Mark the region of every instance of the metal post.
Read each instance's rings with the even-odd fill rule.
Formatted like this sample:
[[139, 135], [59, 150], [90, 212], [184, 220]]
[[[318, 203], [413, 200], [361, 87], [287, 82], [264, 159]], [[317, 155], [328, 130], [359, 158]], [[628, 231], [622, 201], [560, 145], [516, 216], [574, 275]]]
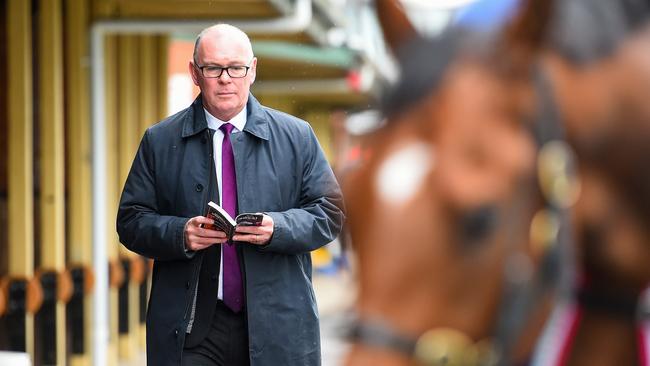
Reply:
[[93, 339], [94, 343], [93, 366], [105, 366], [107, 362], [107, 346], [109, 341], [108, 320], [108, 268], [106, 225], [106, 214], [107, 210], [105, 174], [106, 170], [105, 121], [104, 39], [104, 32], [100, 27], [94, 26], [91, 29], [91, 59], [92, 65], [91, 69], [92, 91], [92, 135], [93, 145], [92, 149], [93, 157], [92, 173], [93, 181], [93, 265], [96, 279], [94, 293], [95, 304], [93, 314]]

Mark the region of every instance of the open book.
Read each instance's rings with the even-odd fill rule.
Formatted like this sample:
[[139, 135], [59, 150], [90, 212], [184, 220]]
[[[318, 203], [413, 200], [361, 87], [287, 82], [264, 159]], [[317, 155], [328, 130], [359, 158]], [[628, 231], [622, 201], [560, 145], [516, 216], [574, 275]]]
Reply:
[[205, 216], [214, 220], [214, 225], [204, 225], [205, 228], [223, 231], [231, 241], [235, 232], [235, 227], [239, 225], [244, 226], [259, 226], [262, 224], [263, 214], [259, 213], [244, 213], [237, 215], [237, 217], [233, 219], [225, 210], [214, 202], [210, 201], [208, 204], [208, 211]]

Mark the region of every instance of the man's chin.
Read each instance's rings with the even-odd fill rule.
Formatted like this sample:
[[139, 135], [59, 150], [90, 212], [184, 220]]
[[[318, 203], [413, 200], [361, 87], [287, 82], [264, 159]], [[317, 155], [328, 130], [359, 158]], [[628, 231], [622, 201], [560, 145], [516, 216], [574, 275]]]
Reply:
[[218, 102], [212, 104], [212, 109], [211, 113], [217, 118], [221, 120], [226, 121], [233, 117], [238, 113], [241, 109], [237, 103], [231, 102], [225, 103], [216, 101]]
[[239, 101], [234, 98], [230, 97], [231, 98], [219, 98], [216, 100], [214, 105], [220, 110], [227, 110], [236, 109], [239, 103], [237, 102]]

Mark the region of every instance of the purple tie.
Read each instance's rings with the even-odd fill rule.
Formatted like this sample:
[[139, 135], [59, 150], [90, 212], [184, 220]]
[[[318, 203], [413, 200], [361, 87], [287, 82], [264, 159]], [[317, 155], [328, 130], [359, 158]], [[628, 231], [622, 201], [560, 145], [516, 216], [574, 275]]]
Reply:
[[[223, 300], [226, 305], [235, 312], [240, 312], [243, 306], [243, 290], [241, 272], [236, 249], [231, 241], [226, 245], [222, 245], [223, 257]], [[233, 125], [229, 123], [225, 123], [220, 126], [220, 129], [224, 134], [222, 145], [222, 197], [221, 206], [234, 218], [237, 213], [237, 190], [234, 157], [230, 137]]]

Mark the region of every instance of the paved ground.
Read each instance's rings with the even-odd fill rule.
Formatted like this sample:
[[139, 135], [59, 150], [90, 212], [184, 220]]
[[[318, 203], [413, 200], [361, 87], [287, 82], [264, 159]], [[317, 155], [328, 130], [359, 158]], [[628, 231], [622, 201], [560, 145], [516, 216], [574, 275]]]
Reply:
[[355, 292], [353, 283], [349, 272], [344, 271], [335, 274], [321, 275], [315, 275], [314, 280], [314, 286], [320, 313], [321, 335], [321, 341], [323, 361], [322, 366], [337, 366], [342, 364], [342, 360], [348, 348], [347, 344], [341, 337], [341, 330], [345, 324], [346, 314], [349, 310], [354, 299]]

